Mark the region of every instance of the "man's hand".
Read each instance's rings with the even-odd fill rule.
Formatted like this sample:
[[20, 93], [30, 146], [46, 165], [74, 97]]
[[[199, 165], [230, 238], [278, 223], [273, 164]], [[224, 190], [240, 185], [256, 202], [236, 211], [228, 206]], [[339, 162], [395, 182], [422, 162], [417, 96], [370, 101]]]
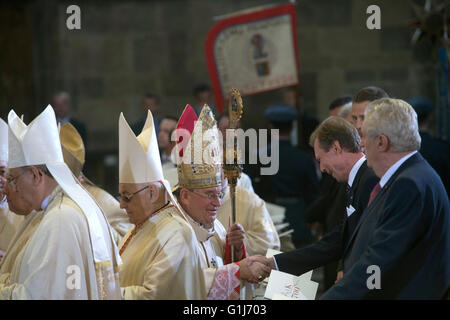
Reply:
[[267, 264], [267, 259], [264, 257], [259, 255], [255, 255], [242, 260], [239, 262], [240, 268], [240, 274], [241, 280], [245, 280], [252, 283], [256, 283], [262, 280], [270, 275], [271, 269]]
[[243, 227], [238, 223], [236, 223], [231, 226], [230, 227], [227, 234], [228, 240], [230, 245], [234, 247], [236, 251], [235, 251], [238, 257], [241, 257], [242, 253], [242, 247], [244, 243], [244, 236], [245, 232]]

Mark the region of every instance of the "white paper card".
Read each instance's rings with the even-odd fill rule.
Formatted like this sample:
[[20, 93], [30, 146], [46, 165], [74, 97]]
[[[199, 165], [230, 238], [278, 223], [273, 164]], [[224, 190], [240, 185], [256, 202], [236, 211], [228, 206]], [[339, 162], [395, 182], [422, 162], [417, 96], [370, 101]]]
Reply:
[[303, 296], [303, 294], [299, 293], [301, 296], [301, 298], [299, 299], [288, 297], [278, 293], [274, 293], [272, 297], [272, 300], [307, 300], [306, 297]]
[[286, 297], [301, 300], [306, 298], [308, 300], [314, 300], [316, 295], [319, 284], [310, 280], [312, 273], [312, 271], [306, 273], [298, 277], [292, 275], [287, 273], [281, 272], [276, 270], [272, 270], [269, 279], [264, 298], [273, 299], [273, 294], [280, 294]]
[[270, 258], [277, 254], [283, 253], [280, 251], [269, 248], [266, 253], [266, 258]]

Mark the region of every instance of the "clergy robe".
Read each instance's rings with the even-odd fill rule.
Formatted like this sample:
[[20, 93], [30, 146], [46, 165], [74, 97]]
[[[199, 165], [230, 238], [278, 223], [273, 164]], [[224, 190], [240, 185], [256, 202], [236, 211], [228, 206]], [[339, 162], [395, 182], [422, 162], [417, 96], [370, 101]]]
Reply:
[[[94, 259], [88, 224], [84, 214], [74, 201], [65, 194], [58, 185], [50, 195], [46, 208], [42, 211], [29, 213], [1, 262], [0, 289], [0, 299], [112, 299], [120, 297], [119, 287], [110, 284], [118, 281], [117, 267], [116, 262], [105, 261], [100, 263], [112, 264], [110, 268], [98, 265], [97, 269], [108, 270], [103, 276], [96, 272], [96, 265]], [[105, 234], [109, 234], [109, 230], [104, 230]]]
[[[237, 186], [236, 191], [236, 222], [241, 224], [245, 231], [244, 240], [245, 245], [248, 255], [260, 254], [265, 256], [268, 248], [280, 250], [280, 240], [277, 232], [264, 201], [257, 195], [253, 192]], [[225, 194], [222, 204], [218, 211], [217, 219], [226, 227], [230, 226], [231, 216], [231, 207], [230, 188], [229, 186], [224, 190]]]
[[119, 272], [123, 298], [128, 300], [147, 299], [158, 299], [173, 300], [177, 299], [198, 300], [206, 298], [205, 288], [202, 271], [200, 265], [200, 257], [196, 249], [196, 242], [195, 235], [189, 225], [181, 216], [175, 206], [169, 205], [154, 214], [141, 225], [138, 229], [132, 228], [123, 239], [119, 247], [123, 264], [120, 267]]
[[129, 221], [128, 215], [125, 210], [121, 209], [119, 203], [114, 197], [104, 190], [94, 185], [89, 183], [83, 182], [82, 185], [89, 193], [95, 200], [100, 208], [104, 213], [107, 220], [112, 227], [113, 237], [117, 245], [119, 244], [123, 237], [133, 226]]
[[[205, 279], [205, 286], [208, 300], [229, 300], [252, 299], [254, 295], [254, 289], [252, 285], [245, 281], [241, 283], [240, 278], [240, 267], [238, 262], [231, 263], [230, 248], [226, 241], [226, 230], [217, 218], [211, 228], [206, 228], [192, 219], [186, 212], [183, 212], [194, 231], [197, 239], [197, 248], [201, 255], [201, 265]], [[247, 257], [245, 245], [243, 247], [243, 258]]]
[[19, 226], [23, 219], [23, 216], [17, 215], [11, 211], [10, 211], [6, 200], [2, 201], [4, 202], [0, 202], [0, 250], [4, 252], [6, 251], [11, 240], [15, 234]]

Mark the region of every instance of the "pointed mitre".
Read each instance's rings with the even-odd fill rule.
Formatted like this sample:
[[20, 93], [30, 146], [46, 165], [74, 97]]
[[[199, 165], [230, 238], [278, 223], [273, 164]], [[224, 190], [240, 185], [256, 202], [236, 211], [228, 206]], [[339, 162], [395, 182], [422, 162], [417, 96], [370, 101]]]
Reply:
[[2, 119], [0, 117], [0, 161], [8, 162], [8, 126], [6, 122]]
[[146, 183], [164, 180], [162, 169], [152, 114], [148, 110], [147, 118], [141, 133], [136, 137], [132, 130], [126, 121], [122, 113], [120, 114], [119, 123], [119, 183]]
[[220, 147], [219, 137], [219, 133], [213, 113], [209, 107], [205, 105], [202, 110], [198, 119], [195, 123], [194, 128], [190, 137], [189, 141], [184, 149], [181, 163], [177, 164], [178, 174], [178, 183], [179, 187], [190, 189], [205, 188], [220, 186], [221, 184], [222, 151]]
[[198, 118], [195, 112], [191, 106], [187, 104], [184, 110], [177, 123], [176, 130], [176, 134], [177, 142], [175, 150], [176, 150], [176, 163], [179, 164], [183, 157], [183, 152], [188, 143], [194, 129], [195, 124]]
[[46, 109], [27, 126], [17, 115], [12, 109], [8, 115], [9, 131], [8, 138], [9, 148], [8, 167], [13, 168], [34, 165], [39, 165], [53, 163], [64, 163], [55, 116], [52, 106], [48, 105]]
[[8, 124], [9, 128], [8, 137], [8, 144], [9, 158], [8, 167], [13, 168], [45, 164], [54, 179], [69, 197], [81, 208], [89, 226], [89, 234], [92, 246], [95, 263], [104, 263], [108, 260], [113, 261], [113, 254], [116, 261], [121, 262], [120, 257], [116, 246], [112, 245], [112, 252], [110, 248], [112, 240], [105, 237], [105, 230], [109, 230], [109, 226], [102, 212], [96, 203], [86, 190], [82, 188], [76, 180], [68, 167], [64, 162], [58, 128], [54, 111], [49, 104], [48, 107], [27, 126], [16, 114], [12, 109], [8, 116]]
[[72, 124], [68, 122], [61, 127], [59, 134], [60, 139], [63, 153], [64, 161], [75, 176], [78, 177], [82, 171], [85, 161], [85, 149], [83, 141], [80, 135], [76, 129]]

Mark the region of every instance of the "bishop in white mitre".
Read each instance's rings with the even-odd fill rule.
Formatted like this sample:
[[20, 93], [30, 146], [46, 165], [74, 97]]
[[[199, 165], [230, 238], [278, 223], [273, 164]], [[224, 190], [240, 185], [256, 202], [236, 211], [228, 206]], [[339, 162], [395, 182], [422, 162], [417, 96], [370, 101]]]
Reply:
[[124, 237], [119, 247], [123, 263], [120, 269], [120, 282], [124, 299], [205, 299], [206, 295], [202, 270], [200, 266], [200, 257], [196, 249], [196, 240], [194, 232], [181, 213], [173, 197], [168, 181], [163, 178], [162, 169], [152, 115], [148, 110], [147, 120], [140, 134], [137, 138], [121, 113], [119, 120], [119, 187], [121, 208], [125, 208], [131, 223], [135, 225]]
[[[118, 276], [118, 266], [121, 262], [117, 247], [112, 237], [110, 227], [102, 212], [91, 197], [78, 183], [64, 162], [53, 108], [49, 106], [27, 126], [12, 109], [8, 115], [9, 135], [9, 155], [6, 191], [8, 201], [21, 201], [30, 206], [33, 211], [27, 215], [0, 264], [0, 299], [120, 299], [120, 290]], [[17, 203], [12, 206], [23, 207], [23, 204]]]

